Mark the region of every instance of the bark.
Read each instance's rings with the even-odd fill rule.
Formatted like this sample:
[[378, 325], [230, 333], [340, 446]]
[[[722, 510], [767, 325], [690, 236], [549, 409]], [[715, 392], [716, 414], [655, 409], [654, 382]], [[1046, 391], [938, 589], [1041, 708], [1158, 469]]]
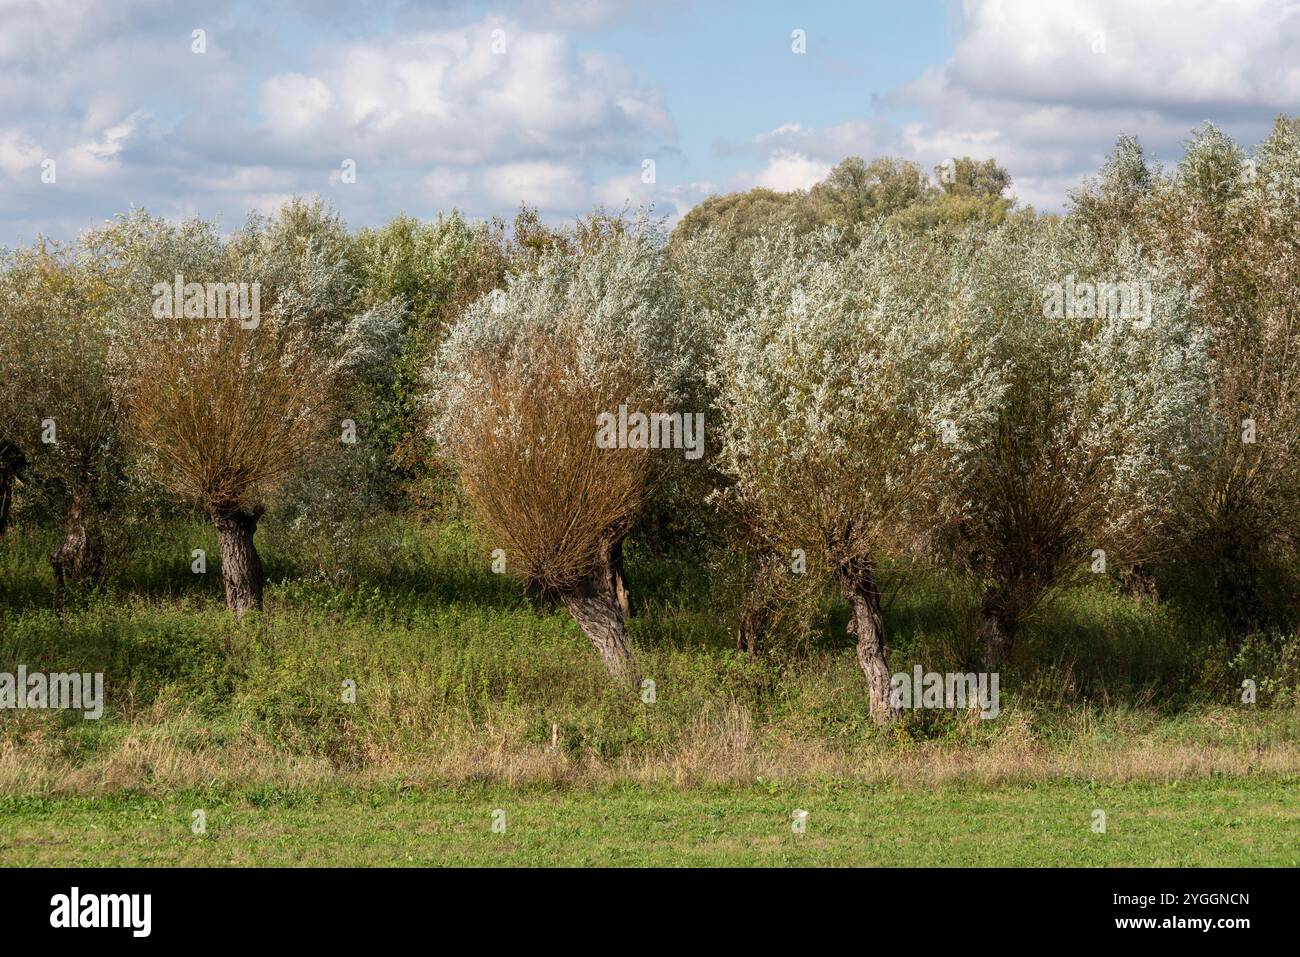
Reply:
[[986, 591], [982, 604], [982, 620], [979, 636], [983, 667], [987, 671], [996, 671], [1010, 660], [1015, 641], [1043, 593], [1050, 585], [1051, 577], [1045, 574], [1024, 574], [993, 582]]
[[780, 556], [768, 554], [760, 558], [752, 574], [742, 607], [737, 636], [737, 649], [753, 657], [762, 654], [765, 638], [772, 625], [776, 610], [775, 581], [785, 570]]
[[221, 552], [221, 567], [228, 609], [241, 615], [250, 610], [262, 610], [264, 575], [261, 561], [255, 547], [254, 537], [261, 510], [250, 512], [240, 509], [216, 509], [211, 516], [218, 532]]
[[634, 686], [640, 686], [640, 675], [631, 647], [609, 552], [606, 552], [580, 584], [562, 596], [565, 605], [580, 627], [599, 652], [606, 668], [616, 680]]
[[15, 446], [0, 440], [0, 539], [4, 536], [7, 529], [12, 508], [14, 492], [18, 475], [24, 464], [24, 458]]
[[996, 613], [985, 611], [979, 635], [984, 669], [990, 672], [998, 670], [1009, 659], [1014, 640], [1016, 629]]
[[850, 633], [855, 634], [858, 659], [866, 677], [870, 698], [870, 712], [877, 723], [884, 724], [901, 716], [901, 709], [891, 704], [891, 676], [889, 670], [880, 594], [874, 562], [869, 556], [851, 559], [839, 567], [838, 576], [842, 595], [849, 604], [852, 612], [849, 625]]
[[630, 594], [626, 582], [623, 549], [623, 539], [619, 538], [613, 546], [610, 553], [610, 565], [612, 584], [623, 617], [626, 622], [631, 616], [631, 605]]
[[69, 510], [64, 541], [49, 558], [54, 573], [56, 597], [69, 586], [84, 581], [92, 581], [98, 578], [103, 568], [103, 546], [99, 536], [87, 521], [83, 501], [79, 498], [74, 498]]
[[771, 610], [767, 603], [755, 595], [753, 598], [747, 598], [741, 613], [737, 636], [737, 648], [752, 658], [763, 653], [763, 640], [771, 624]]

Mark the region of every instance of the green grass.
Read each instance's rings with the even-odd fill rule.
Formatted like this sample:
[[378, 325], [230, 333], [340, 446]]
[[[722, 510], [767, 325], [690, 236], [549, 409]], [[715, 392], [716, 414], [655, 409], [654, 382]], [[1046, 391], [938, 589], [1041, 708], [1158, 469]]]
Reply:
[[[592, 790], [467, 787], [422, 792], [262, 790], [237, 795], [192, 793], [161, 800], [130, 795], [106, 799], [0, 799], [0, 865], [364, 866], [691, 865], [1052, 866], [1299, 866], [1300, 862], [1300, 805], [1296, 778], [1220, 778], [1159, 785], [1115, 785], [1062, 781], [1010, 787], [872, 788], [829, 782], [814, 788], [780, 786], [691, 790], [611, 788]], [[191, 834], [192, 810], [206, 811], [206, 835]], [[808, 812], [805, 834], [793, 834], [792, 815], [797, 808]], [[1106, 833], [1093, 832], [1093, 810], [1106, 812]], [[505, 811], [505, 833], [492, 832], [493, 811]]]

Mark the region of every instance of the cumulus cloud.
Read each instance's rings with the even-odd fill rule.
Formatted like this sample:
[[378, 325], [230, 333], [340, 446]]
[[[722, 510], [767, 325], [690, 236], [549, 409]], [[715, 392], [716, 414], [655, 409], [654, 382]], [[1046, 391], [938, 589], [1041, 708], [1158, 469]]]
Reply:
[[949, 83], [976, 96], [994, 99], [1106, 108], [1143, 107], [1173, 111], [1189, 108], [1198, 113], [1208, 107], [1281, 110], [1300, 102], [1300, 68], [1293, 57], [1300, 39], [1300, 4], [1275, 0], [1148, 0], [1139, 4], [1123, 0], [1057, 0], [1051, 4], [1009, 0], [966, 2], [964, 32], [944, 72]]
[[311, 76], [294, 73], [272, 76], [262, 84], [260, 100], [264, 126], [259, 130], [258, 147], [272, 153], [289, 149], [327, 156], [367, 156], [391, 165], [478, 164], [513, 160], [572, 157], [579, 151], [594, 159], [625, 154], [645, 138], [662, 139], [674, 136], [673, 123], [652, 92], [637, 88], [600, 58], [581, 55], [561, 34], [527, 31], [510, 22], [490, 19], [460, 29], [349, 44], [330, 51]]
[[[233, 0], [0, 0], [0, 243], [26, 242], [38, 231], [67, 235], [136, 203], [161, 213], [199, 213], [232, 223], [286, 195], [318, 192], [358, 226], [380, 222], [401, 211], [427, 217], [454, 204], [471, 215], [507, 214], [522, 200], [556, 220], [594, 206], [648, 205], [675, 219], [716, 188], [806, 189], [845, 156], [901, 155], [930, 168], [954, 155], [994, 156], [1012, 172], [1016, 196], [1045, 209], [1061, 208], [1069, 189], [1098, 167], [1119, 133], [1136, 133], [1154, 153], [1172, 159], [1194, 124], [1212, 118], [1245, 143], [1262, 139], [1274, 114], [1300, 104], [1300, 4], [1286, 0], [965, 0], [958, 12], [950, 56], [900, 83], [857, 116], [819, 126], [798, 115], [771, 117], [767, 128], [719, 145], [714, 156], [686, 156], [677, 149], [677, 126], [655, 76], [637, 74], [617, 58], [591, 50], [592, 37], [614, 25], [634, 25], [651, 44], [653, 31], [680, 21], [687, 0], [648, 5], [632, 0], [502, 0], [488, 17], [473, 0], [371, 0], [362, 18], [343, 0], [295, 0], [267, 16]], [[41, 163], [58, 162], [58, 184], [41, 183]], [[192, 53], [192, 30], [206, 30], [206, 53]], [[340, 175], [347, 160], [357, 164], [355, 184]], [[648, 158], [660, 164], [651, 181], [641, 175]]]
[[[522, 201], [556, 216], [580, 213], [597, 200], [594, 186], [616, 169], [632, 169], [676, 138], [675, 126], [656, 88], [633, 75], [615, 59], [585, 51], [567, 34], [536, 24], [541, 6], [525, 3], [507, 4], [520, 18], [487, 16], [444, 3], [436, 29], [416, 29], [435, 11], [385, 3], [394, 21], [360, 36], [326, 34], [295, 59], [275, 49], [275, 30], [259, 30], [247, 11], [227, 3], [162, 5], [153, 0], [124, 0], [115, 8], [85, 0], [55, 0], [48, 4], [0, 0], [0, 85], [19, 94], [0, 103], [0, 218], [8, 222], [6, 241], [24, 241], [79, 204], [88, 223], [120, 210], [123, 196], [157, 211], [180, 206], [234, 222], [278, 196], [318, 191], [358, 224], [380, 221], [403, 209], [426, 216], [454, 202], [473, 214], [505, 213]], [[565, 17], [593, 24], [610, 22], [626, 4], [567, 4]], [[57, 188], [40, 190], [39, 163], [47, 155], [59, 163]], [[191, 31], [206, 29], [207, 53], [191, 52]], [[356, 183], [347, 183], [340, 172], [346, 159], [356, 163]], [[320, 8], [301, 5], [302, 16], [321, 16]]]
[[1016, 197], [1044, 209], [1061, 209], [1071, 188], [1097, 169], [1120, 134], [1136, 134], [1155, 155], [1171, 159], [1181, 155], [1181, 144], [1199, 122], [1210, 118], [1245, 143], [1261, 140], [1278, 111], [1295, 111], [1300, 99], [1300, 4], [1284, 0], [1153, 0], [1141, 3], [1124, 0], [965, 0], [952, 55], [886, 95], [872, 114], [820, 128], [788, 122], [747, 142], [726, 144], [722, 152], [771, 155], [768, 168], [745, 179], [744, 186], [782, 183], [781, 170], [795, 170], [793, 156], [829, 166], [847, 155], [873, 156], [887, 153], [913, 159], [929, 170], [952, 156], [994, 157], [1012, 172]]
[[810, 158], [798, 152], [779, 150], [772, 154], [767, 166], [755, 178], [755, 185], [774, 190], [787, 192], [796, 190], [807, 189], [824, 178], [830, 169], [830, 164]]

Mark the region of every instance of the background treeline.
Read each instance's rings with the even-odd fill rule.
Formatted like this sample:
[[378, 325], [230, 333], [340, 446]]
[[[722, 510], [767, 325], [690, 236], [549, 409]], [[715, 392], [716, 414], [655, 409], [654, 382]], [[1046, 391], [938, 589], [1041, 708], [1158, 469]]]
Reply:
[[[525, 208], [512, 223], [400, 218], [354, 234], [322, 204], [297, 200], [224, 236], [212, 222], [170, 223], [136, 210], [78, 239], [6, 252], [0, 280], [0, 526], [57, 527], [59, 542], [48, 558], [57, 604], [104, 588], [170, 517], [200, 514], [216, 531], [227, 607], [240, 613], [262, 607], [267, 576], [255, 536], [263, 526], [317, 576], [344, 590], [392, 557], [373, 530], [395, 515], [437, 527], [468, 519], [484, 573], [496, 560], [535, 608], [565, 607], [621, 683], [643, 677], [629, 623], [642, 611], [636, 569], [682, 567], [677, 587], [740, 595], [718, 606], [741, 653], [754, 659], [803, 647], [832, 619], [851, 636], [876, 720], [889, 720], [890, 598], [948, 587], [973, 598], [970, 615], [950, 627], [952, 664], [999, 669], [1024, 656], [1019, 639], [1065, 590], [1083, 581], [1174, 604], [1205, 627], [1225, 658], [1280, 663], [1296, 656], [1295, 524], [1300, 493], [1300, 124], [1283, 116], [1250, 155], [1211, 125], [1196, 130], [1179, 165], [1164, 171], [1126, 137], [1059, 218], [1011, 208], [1008, 174], [991, 161], [953, 160], [930, 177], [907, 161], [847, 159], [807, 193], [750, 192], [706, 200], [668, 233], [649, 216], [597, 212], [568, 228], [550, 228]], [[703, 413], [705, 453], [595, 446], [596, 414], [624, 406], [644, 412]], [[208, 315], [158, 315], [154, 284], [259, 282], [261, 315], [256, 327]], [[1069, 282], [1138, 282], [1151, 291], [1149, 323], [1094, 307], [1044, 315], [1045, 288]]]

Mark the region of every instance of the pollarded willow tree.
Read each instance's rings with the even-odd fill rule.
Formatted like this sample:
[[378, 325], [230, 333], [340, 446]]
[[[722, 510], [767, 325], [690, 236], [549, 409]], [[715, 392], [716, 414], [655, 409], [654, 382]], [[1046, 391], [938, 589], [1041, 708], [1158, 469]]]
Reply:
[[271, 219], [254, 216], [226, 243], [210, 224], [194, 221], [177, 228], [139, 213], [105, 229], [103, 240], [129, 273], [132, 319], [123, 338], [121, 388], [131, 432], [146, 451], [149, 470], [167, 490], [207, 511], [218, 533], [227, 606], [238, 613], [261, 608], [264, 576], [253, 535], [268, 503], [288, 481], [335, 449], [342, 439], [343, 398], [357, 371], [373, 362], [374, 352], [394, 343], [402, 312], [390, 302], [357, 313], [351, 309], [355, 287], [347, 262], [348, 238], [342, 222], [320, 205], [291, 200]]
[[1001, 388], [996, 372], [982, 357], [991, 344], [975, 334], [960, 289], [960, 257], [882, 226], [872, 226], [846, 245], [843, 234], [828, 230], [803, 239], [786, 234], [767, 237], [750, 252], [755, 279], [737, 307], [714, 315], [720, 332], [711, 377], [721, 414], [719, 465], [734, 485], [727, 491], [737, 511], [750, 523], [750, 536], [765, 553], [788, 555], [800, 548], [808, 558], [802, 582], [814, 589], [833, 579], [850, 606], [858, 660], [866, 676], [872, 716], [883, 722], [894, 716], [879, 575], [881, 558], [907, 551], [947, 508], [943, 488], [957, 456], [986, 425]]
[[640, 677], [627, 631], [617, 552], [655, 477], [655, 456], [685, 453], [644, 447], [633, 430], [611, 442], [597, 440], [608, 417], [683, 413], [677, 405], [687, 354], [675, 322], [672, 286], [663, 265], [663, 237], [645, 223], [614, 233], [588, 251], [554, 251], [543, 256], [535, 270], [511, 275], [504, 288], [477, 301], [451, 330], [430, 371], [433, 431], [443, 455], [452, 463], [489, 545], [503, 551], [506, 570], [522, 579], [531, 591], [550, 594], [564, 603], [616, 679], [635, 683]]
[[1017, 633], [1052, 589], [1085, 574], [1150, 558], [1166, 537], [1160, 533], [1204, 455], [1205, 400], [1211, 379], [1206, 336], [1191, 318], [1191, 297], [1168, 266], [1145, 261], [1128, 242], [1103, 258], [1096, 243], [1071, 224], [1025, 221], [990, 232], [971, 259], [968, 309], [994, 350], [1007, 387], [995, 402], [993, 427], [964, 450], [956, 479], [960, 506], [944, 538], [960, 565], [975, 575], [983, 594], [982, 644], [986, 667], [995, 669], [1007, 660]]
[[124, 463], [120, 409], [110, 389], [110, 348], [114, 335], [113, 319], [116, 291], [106, 264], [86, 245], [60, 247], [44, 242], [37, 248], [8, 254], [0, 268], [0, 460], [3, 482], [0, 486], [0, 532], [7, 517], [19, 465], [25, 466], [25, 487], [50, 510], [63, 517], [65, 538], [50, 558], [57, 587], [98, 576], [103, 567], [107, 525], [124, 486]]
[[1126, 224], [1129, 230], [1171, 259], [1184, 283], [1198, 288], [1193, 314], [1209, 335], [1215, 368], [1209, 404], [1214, 414], [1212, 459], [1199, 475], [1186, 517], [1189, 561], [1208, 566], [1232, 642], [1262, 625], [1294, 625], [1300, 613], [1294, 606], [1269, 610], [1266, 603], [1284, 556], [1293, 556], [1300, 545], [1295, 530], [1300, 518], [1300, 119], [1282, 116], [1250, 157], [1224, 133], [1207, 124], [1196, 131], [1182, 160], [1169, 177], [1158, 179]]

